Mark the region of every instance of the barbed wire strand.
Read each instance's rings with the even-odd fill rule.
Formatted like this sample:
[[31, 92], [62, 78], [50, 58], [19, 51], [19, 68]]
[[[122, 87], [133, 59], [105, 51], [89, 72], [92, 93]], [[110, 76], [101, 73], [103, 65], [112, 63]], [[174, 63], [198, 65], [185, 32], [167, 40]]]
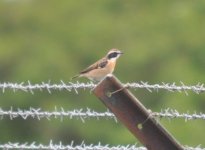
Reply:
[[100, 143], [99, 143], [96, 145], [93, 144], [87, 145], [83, 142], [79, 145], [74, 145], [74, 142], [70, 142], [72, 143], [68, 145], [63, 145], [62, 142], [59, 142], [59, 144], [53, 144], [52, 139], [48, 145], [38, 144], [35, 143], [37, 142], [30, 143], [32, 144], [24, 143], [25, 144], [13, 143], [9, 142], [5, 144], [0, 144], [0, 148], [5, 149], [3, 150], [16, 149], [34, 149], [51, 150], [86, 150], [84, 149], [89, 150], [146, 150], [146, 148], [144, 147], [138, 147], [135, 145], [130, 145], [122, 146], [124, 145], [111, 146], [107, 144], [108, 145], [103, 145]]
[[[12, 120], [18, 117], [19, 117], [25, 120], [29, 118], [32, 118], [40, 120], [44, 118], [48, 119], [46, 120], [50, 120], [53, 118], [58, 119], [59, 117], [62, 122], [64, 118], [74, 119], [79, 119], [84, 123], [86, 119], [98, 119], [96, 120], [105, 119], [114, 119], [116, 123], [117, 122], [117, 118], [115, 117], [113, 113], [108, 110], [104, 112], [99, 112], [89, 109], [90, 108], [84, 109], [64, 110], [65, 109], [61, 107], [59, 110], [56, 106], [55, 109], [52, 111], [43, 111], [39, 108], [35, 109], [36, 108], [29, 108], [28, 110], [24, 110], [20, 109], [14, 110], [11, 106], [10, 110], [2, 110], [4, 109], [0, 108], [0, 119], [4, 119], [5, 117], [9, 117], [10, 120]], [[185, 121], [198, 119], [205, 120], [205, 114], [201, 113], [196, 114], [198, 113], [189, 114], [188, 112], [186, 113], [180, 113], [176, 110], [168, 108], [168, 109], [161, 110], [161, 112], [152, 112], [151, 111], [150, 116], [161, 118], [165, 118], [169, 119], [180, 118], [185, 119]]]
[[[39, 150], [37, 149], [46, 150], [86, 150], [84, 149], [89, 150], [147, 150], [145, 147], [141, 146], [137, 146], [137, 144], [131, 145], [123, 145], [111, 146], [107, 144], [106, 145], [102, 145], [100, 142], [96, 145], [92, 144], [85, 144], [83, 141], [82, 143], [78, 145], [74, 145], [74, 142], [71, 142], [71, 144], [65, 145], [62, 144], [62, 142], [57, 143], [59, 144], [54, 144], [52, 140], [51, 139], [48, 145], [41, 144], [37, 144], [37, 142], [27, 143], [27, 142], [22, 144], [18, 143], [15, 143], [9, 142], [5, 144], [0, 144], [0, 148], [4, 150], [17, 149], [26, 149]], [[184, 146], [184, 150], [205, 150], [205, 148], [201, 148], [200, 146], [195, 147]]]
[[150, 92], [152, 92], [154, 90], [158, 91], [158, 90], [162, 89], [172, 92], [178, 91], [179, 92], [185, 92], [186, 95], [188, 95], [188, 92], [186, 91], [193, 91], [193, 92], [198, 94], [205, 91], [205, 89], [204, 84], [198, 83], [199, 84], [189, 86], [184, 84], [183, 82], [180, 82], [180, 85], [177, 86], [175, 82], [173, 83], [166, 83], [162, 82], [161, 84], [152, 84], [152, 85], [147, 82], [140, 81], [142, 82], [138, 83], [137, 82], [131, 83], [126, 83], [125, 86], [136, 89], [139, 88], [144, 88], [148, 90]]
[[205, 148], [201, 148], [201, 146], [199, 145], [195, 147], [185, 146], [184, 145], [184, 150], [205, 150]]
[[47, 118], [45, 119], [51, 120], [51, 118], [55, 118], [56, 119], [60, 118], [60, 119], [62, 122], [65, 117], [71, 119], [75, 118], [78, 119], [80, 119], [84, 124], [85, 120], [86, 119], [90, 119], [94, 118], [98, 120], [101, 118], [112, 119], [114, 119], [117, 123], [117, 120], [113, 113], [109, 112], [108, 110], [105, 112], [97, 112], [88, 108], [87, 109], [83, 109], [65, 110], [61, 107], [59, 110], [56, 106], [55, 109], [52, 111], [42, 111], [39, 107], [38, 109], [32, 108], [27, 109], [29, 110], [23, 110], [18, 108], [15, 112], [11, 106], [10, 110], [8, 110], [6, 111], [1, 108], [0, 109], [0, 119], [2, 119], [5, 117], [9, 117], [11, 121], [12, 120], [18, 117], [20, 117], [25, 120], [29, 118], [36, 118], [39, 120], [43, 119], [41, 118]]
[[185, 121], [191, 120], [202, 119], [200, 120], [205, 120], [205, 114], [200, 112], [201, 113], [196, 113], [196, 112], [192, 114], [190, 114], [187, 110], [187, 113], [179, 113], [176, 109], [172, 109], [168, 108], [166, 109], [160, 111], [162, 112], [152, 112], [151, 115], [155, 117], [164, 118], [170, 119], [179, 118], [185, 119]]
[[[18, 83], [14, 83], [8, 82], [0, 83], [0, 91], [1, 89], [3, 93], [8, 89], [9, 89], [15, 92], [19, 90], [26, 92], [30, 92], [30, 93], [34, 94], [34, 91], [37, 90], [41, 91], [46, 90], [50, 93], [53, 91], [51, 90], [57, 90], [61, 91], [62, 90], [66, 90], [70, 92], [74, 91], [77, 95], [79, 89], [92, 89], [97, 85], [92, 82], [84, 83], [77, 82], [75, 83], [70, 82], [66, 83], [65, 82], [61, 80], [60, 83], [56, 84], [52, 84], [51, 81], [38, 83], [39, 84], [33, 84], [29, 81], [28, 80], [25, 84], [24, 82]], [[187, 90], [188, 91], [193, 91], [193, 92], [198, 94], [202, 92], [205, 92], [205, 89], [204, 84], [198, 83], [199, 84], [189, 86], [184, 84], [183, 82], [180, 82], [180, 85], [177, 86], [175, 83], [163, 83], [163, 82], [160, 84], [150, 84], [147, 82], [140, 81], [142, 82], [137, 83], [139, 82], [125, 83], [124, 86], [126, 87], [134, 89], [146, 89], [150, 92], [155, 91], [162, 89], [172, 92], [176, 91], [181, 92], [185, 92], [185, 94], [188, 94]]]
[[77, 95], [78, 93], [77, 89], [91, 89], [95, 87], [95, 84], [91, 82], [89, 83], [80, 83], [78, 82], [74, 83], [70, 82], [66, 84], [65, 82], [61, 80], [59, 84], [51, 84], [51, 82], [50, 81], [46, 82], [48, 83], [42, 82], [38, 84], [31, 84], [30, 80], [29, 82], [28, 80], [27, 83], [22, 82], [20, 83], [15, 83], [7, 82], [9, 83], [3, 82], [5, 83], [0, 83], [0, 88], [2, 91], [4, 93], [6, 89], [14, 90], [12, 91], [15, 92], [19, 90], [26, 92], [30, 92], [30, 93], [34, 94], [34, 90], [41, 90], [39, 91], [47, 90], [49, 94], [53, 90], [57, 90], [61, 91], [62, 90], [66, 90], [70, 92], [74, 90], [76, 93]]

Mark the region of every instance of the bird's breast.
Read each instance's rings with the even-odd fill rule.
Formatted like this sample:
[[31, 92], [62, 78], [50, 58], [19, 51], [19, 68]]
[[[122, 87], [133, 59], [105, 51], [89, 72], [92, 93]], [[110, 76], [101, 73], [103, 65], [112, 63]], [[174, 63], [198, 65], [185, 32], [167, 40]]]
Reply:
[[112, 73], [114, 70], [116, 63], [116, 61], [109, 61], [106, 67], [105, 68], [109, 71], [107, 72]]

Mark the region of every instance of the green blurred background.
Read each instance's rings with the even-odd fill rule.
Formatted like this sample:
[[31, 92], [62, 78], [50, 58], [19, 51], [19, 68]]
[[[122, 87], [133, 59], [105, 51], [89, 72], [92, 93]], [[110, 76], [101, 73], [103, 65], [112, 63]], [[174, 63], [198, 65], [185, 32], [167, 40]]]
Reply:
[[[114, 48], [122, 49], [125, 54], [119, 59], [115, 74], [122, 82], [147, 81], [151, 84], [164, 82], [177, 83], [183, 82], [188, 85], [200, 83], [204, 83], [205, 67], [205, 1], [199, 0], [173, 0], [169, 1], [157, 0], [153, 1], [133, 0], [128, 1], [118, 0], [104, 0], [100, 1], [92, 0], [83, 0], [73, 1], [63, 0], [59, 1], [51, 0], [0, 0], [0, 82], [26, 82], [37, 83], [50, 81], [53, 83], [60, 83], [60, 81], [69, 82], [71, 77], [79, 71], [100, 58], [106, 54], [109, 49]], [[66, 119], [62, 122], [57, 119], [46, 120], [28, 119], [29, 120], [17, 119], [11, 120], [7, 118], [0, 121], [0, 142], [5, 143], [9, 141], [14, 142], [30, 142], [34, 141], [43, 143], [47, 143], [51, 138], [55, 142], [61, 141], [66, 144], [73, 140], [77, 144], [83, 141], [88, 144], [93, 143], [98, 143], [115, 145], [120, 144], [132, 144], [137, 142], [131, 133], [122, 125], [111, 120], [86, 120], [85, 124], [78, 120], [72, 120]], [[63, 91], [53, 91], [51, 95], [46, 91], [41, 92], [37, 91], [33, 94], [19, 91], [15, 93], [8, 90], [3, 94], [1, 91], [0, 98], [0, 107], [6, 110], [13, 108], [29, 109], [30, 107], [37, 108], [44, 110], [54, 110], [55, 106], [59, 108], [62, 107], [66, 110], [85, 108], [89, 108], [101, 111], [106, 110], [105, 106], [92, 94], [87, 90], [79, 90], [79, 94]], [[170, 108], [176, 109], [180, 112], [205, 112], [205, 93], [197, 94], [190, 92], [188, 96], [184, 93], [161, 91], [151, 93], [144, 89], [132, 91], [142, 102], [145, 106], [153, 111], [160, 111], [161, 109]], [[205, 126], [205, 122], [200, 120], [189, 121], [185, 122], [184, 119], [178, 119], [170, 120], [162, 119], [160, 122], [173, 134], [180, 143], [184, 145], [195, 146], [200, 144], [205, 147], [205, 137], [204, 132]], [[83, 79], [79, 79], [80, 82], [86, 82], [89, 80]]]

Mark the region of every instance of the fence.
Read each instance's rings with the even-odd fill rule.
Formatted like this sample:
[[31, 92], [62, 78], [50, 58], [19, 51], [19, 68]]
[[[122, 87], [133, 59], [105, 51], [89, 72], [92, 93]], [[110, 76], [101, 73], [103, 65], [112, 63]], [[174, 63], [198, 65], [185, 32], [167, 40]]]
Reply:
[[[52, 119], [59, 119], [61, 122], [64, 119], [80, 119], [84, 124], [87, 119], [95, 119], [99, 120], [104, 119], [109, 119], [114, 120], [116, 123], [117, 121], [116, 117], [110, 111], [100, 112], [87, 108], [88, 109], [82, 109], [66, 110], [63, 108], [59, 108], [55, 107], [52, 111], [44, 111], [40, 109], [32, 108], [27, 109], [29, 110], [15, 109], [11, 107], [8, 111], [0, 108], [0, 119], [8, 118], [12, 120], [19, 117], [26, 120], [26, 119], [31, 118], [40, 120], [43, 119], [51, 120]], [[7, 82], [3, 83], [0, 83], [0, 89], [4, 94], [7, 90], [11, 90], [14, 92], [20, 91], [27, 92], [34, 94], [39, 91], [46, 91], [51, 94], [55, 90], [61, 91], [66, 90], [70, 92], [75, 92], [77, 95], [79, 89], [84, 89], [92, 90], [97, 85], [91, 82], [87, 83], [78, 83], [80, 82], [72, 83], [73, 82], [66, 83], [62, 81], [57, 84], [53, 84], [49, 81], [50, 82], [44, 82], [37, 84], [33, 84], [29, 81], [25, 83], [11, 83]], [[51, 139], [48, 145], [41, 144], [41, 143], [37, 144], [36, 142], [30, 143], [22, 143], [24, 144], [16, 143], [10, 143], [12, 142], [4, 143], [0, 143], [0, 148], [5, 149], [63, 149], [61, 150], [68, 149], [99, 149], [97, 150], [108, 149], [117, 150], [121, 149], [125, 150], [129, 149], [142, 150], [146, 150], [146, 147], [141, 147], [137, 145], [125, 145], [127, 146], [119, 145], [115, 146], [103, 145], [100, 143], [96, 145], [91, 144], [87, 146], [83, 141], [80, 145], [74, 146], [73, 142], [68, 145], [63, 145], [60, 141], [58, 144], [54, 144]], [[133, 89], [145, 89], [150, 92], [162, 90], [166, 90], [172, 92], [184, 92], [187, 96], [189, 91], [198, 94], [205, 91], [204, 85], [199, 83], [195, 85], [186, 85], [181, 82], [179, 86], [173, 83], [150, 84], [146, 82], [142, 82], [136, 83], [138, 82], [128, 83], [124, 84], [125, 87]], [[173, 109], [168, 108], [166, 109], [160, 111], [162, 112], [151, 112], [152, 117], [161, 118], [174, 119], [181, 118], [186, 121], [198, 119], [205, 120], [205, 113], [191, 113], [193, 114], [187, 112], [181, 113]], [[187, 150], [205, 150], [205, 148], [197, 147], [193, 147], [185, 146], [184, 148]]]
[[[5, 144], [0, 144], [0, 148], [3, 149], [7, 150], [8, 149], [25, 149], [40, 150], [38, 149], [45, 150], [81, 150], [117, 150], [148, 150], [144, 147], [138, 146], [136, 144], [134, 145], [128, 145], [124, 146], [120, 145], [114, 146], [107, 145], [103, 145], [100, 143], [96, 145], [90, 144], [91, 145], [86, 145], [83, 141], [80, 145], [74, 146], [73, 141], [72, 143], [68, 145], [63, 145], [60, 141], [58, 144], [54, 144], [51, 140], [48, 145], [40, 144], [35, 143], [37, 142], [30, 143], [32, 144], [26, 143], [21, 144], [17, 143], [13, 143], [9, 142]], [[202, 148], [199, 146], [195, 147], [191, 147], [185, 146], [185, 150], [204, 150], [204, 148]]]

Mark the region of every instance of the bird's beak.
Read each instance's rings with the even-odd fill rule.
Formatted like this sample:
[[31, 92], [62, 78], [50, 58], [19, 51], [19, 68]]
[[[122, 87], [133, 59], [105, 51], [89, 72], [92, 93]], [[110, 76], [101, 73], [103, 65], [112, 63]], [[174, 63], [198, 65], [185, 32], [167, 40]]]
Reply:
[[122, 54], [121, 55], [125, 53], [121, 52], [118, 54]]

